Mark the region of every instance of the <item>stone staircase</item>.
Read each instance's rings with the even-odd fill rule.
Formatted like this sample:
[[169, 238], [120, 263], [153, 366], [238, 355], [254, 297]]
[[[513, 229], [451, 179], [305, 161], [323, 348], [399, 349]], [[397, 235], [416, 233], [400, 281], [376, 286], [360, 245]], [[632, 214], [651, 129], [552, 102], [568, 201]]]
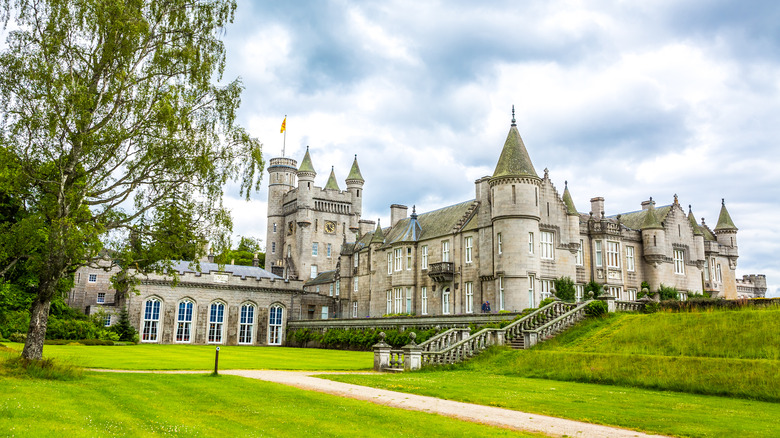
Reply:
[[469, 337], [467, 329], [457, 328], [446, 331], [419, 345], [415, 344], [413, 340], [400, 350], [393, 350], [383, 340], [375, 346], [375, 369], [385, 371], [413, 370], [425, 366], [452, 364], [471, 358], [493, 345], [508, 345], [516, 349], [528, 349], [540, 342], [551, 338], [585, 318], [585, 309], [591, 300], [576, 304], [555, 301], [515, 321], [502, 329], [486, 328]]

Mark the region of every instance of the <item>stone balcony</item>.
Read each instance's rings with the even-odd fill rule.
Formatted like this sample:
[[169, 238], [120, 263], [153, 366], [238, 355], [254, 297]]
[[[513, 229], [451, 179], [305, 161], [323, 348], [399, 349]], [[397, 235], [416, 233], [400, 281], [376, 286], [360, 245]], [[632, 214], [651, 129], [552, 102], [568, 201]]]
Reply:
[[429, 264], [428, 274], [430, 278], [437, 282], [448, 282], [453, 280], [455, 271], [454, 268], [454, 263], [450, 262], [441, 262], [437, 263], [433, 263]]

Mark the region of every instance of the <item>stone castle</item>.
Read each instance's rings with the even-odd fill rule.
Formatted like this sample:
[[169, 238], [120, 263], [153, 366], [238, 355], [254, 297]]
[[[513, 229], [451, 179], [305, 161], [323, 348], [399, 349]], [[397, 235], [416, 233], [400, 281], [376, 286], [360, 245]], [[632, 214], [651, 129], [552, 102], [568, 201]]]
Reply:
[[476, 180], [474, 199], [421, 214], [397, 203], [390, 206], [390, 225], [361, 219], [364, 181], [356, 156], [342, 191], [332, 169], [325, 187], [314, 186], [315, 168], [308, 148], [299, 167], [295, 159], [282, 157], [269, 160], [269, 175], [266, 268], [215, 264], [206, 258], [197, 265], [184, 261], [174, 262], [178, 283], [171, 276], [149, 275], [141, 278], [136, 293], [124, 297], [112, 290], [109, 279], [117, 269], [97, 266], [79, 269], [67, 302], [89, 314], [104, 313], [107, 325], [115, 323], [120, 309], [126, 308], [142, 342], [247, 345], [282, 345], [289, 320], [378, 317], [397, 313], [441, 317], [500, 311], [518, 312], [554, 295], [554, 279], [568, 275], [575, 283], [578, 299], [584, 299], [584, 285], [593, 280], [618, 300], [635, 301], [644, 281], [655, 291], [661, 284], [677, 288], [682, 298], [704, 292], [727, 299], [763, 297], [767, 287], [764, 275], [750, 275], [737, 280], [735, 272], [738, 257], [737, 230], [723, 202], [715, 228], [696, 220], [689, 205], [687, 214], [675, 196], [671, 204], [657, 207], [652, 198], [641, 203], [641, 210], [608, 216], [603, 197], [593, 197], [588, 214], [577, 211], [566, 182], [562, 195], [551, 181], [547, 170], [538, 175], [513, 119], [493, 174]]

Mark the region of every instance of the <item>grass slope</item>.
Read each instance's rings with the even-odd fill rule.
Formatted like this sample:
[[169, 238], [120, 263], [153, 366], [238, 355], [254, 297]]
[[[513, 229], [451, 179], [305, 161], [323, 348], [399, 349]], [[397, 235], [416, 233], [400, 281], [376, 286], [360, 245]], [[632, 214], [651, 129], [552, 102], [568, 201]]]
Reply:
[[[140, 344], [140, 345], [112, 346], [44, 345], [44, 357], [68, 361], [76, 365], [91, 368], [134, 370], [214, 370], [215, 347], [200, 345], [162, 345]], [[364, 370], [373, 368], [373, 353], [335, 350], [320, 350], [279, 347], [253, 347], [221, 346], [219, 360], [219, 369], [267, 369], [290, 370]], [[18, 351], [22, 350], [23, 344], [6, 343], [7, 346]]]
[[0, 376], [0, 435], [28, 437], [51, 436], [256, 436], [291, 437], [312, 436], [363, 437], [412, 436], [441, 437], [466, 436], [471, 437], [540, 436], [460, 421], [435, 415], [398, 409], [232, 376], [87, 373], [86, 378], [75, 382], [50, 381]]

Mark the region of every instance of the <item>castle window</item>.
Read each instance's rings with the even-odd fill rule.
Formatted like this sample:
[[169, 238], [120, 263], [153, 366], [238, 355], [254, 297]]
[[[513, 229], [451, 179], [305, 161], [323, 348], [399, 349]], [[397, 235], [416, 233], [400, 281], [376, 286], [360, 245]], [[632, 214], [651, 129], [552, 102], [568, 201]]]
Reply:
[[625, 293], [624, 297], [626, 301], [636, 301], [637, 297], [637, 290], [635, 289], [628, 289]]
[[329, 242], [326, 247], [326, 252], [327, 258], [331, 258], [332, 254], [332, 246]]
[[313, 242], [312, 245], [312, 256], [316, 257], [318, 254], [318, 242]]
[[553, 234], [554, 233], [550, 232], [540, 231], [541, 254], [541, 258], [550, 260], [554, 259], [553, 242]]
[[360, 197], [360, 191], [359, 189], [355, 192], [357, 193], [357, 197]]
[[499, 310], [505, 310], [505, 304], [504, 287], [503, 278], [501, 275], [498, 279], [498, 283], [499, 295], [498, 300]]
[[607, 241], [607, 264], [608, 268], [620, 268], [620, 259], [619, 242], [611, 241]]
[[358, 303], [357, 301], [353, 301], [352, 316], [354, 318], [356, 318], [358, 314]]
[[276, 250], [276, 242], [272, 242], [272, 254], [275, 254]]
[[101, 292], [97, 293], [97, 303], [100, 304], [105, 303], [105, 292]]
[[412, 251], [411, 247], [407, 247], [406, 252], [407, 252], [406, 259], [406, 268], [407, 270], [411, 270], [412, 268]]
[[321, 309], [321, 319], [325, 320], [328, 319], [329, 313], [329, 307], [327, 306], [322, 306]]
[[427, 288], [428, 287], [425, 286], [421, 287], [421, 314], [426, 315], [428, 312], [428, 303]]
[[466, 295], [465, 312], [468, 313], [473, 313], [473, 282], [465, 282], [465, 297]]
[[516, 202], [516, 189], [515, 185], [512, 185], [512, 201], [514, 205]]
[[392, 274], [393, 272], [393, 270], [392, 253], [388, 252], [387, 255], [388, 275]]
[[152, 298], [144, 302], [143, 325], [141, 339], [144, 342], [157, 342], [158, 338], [158, 330], [160, 315], [161, 301], [156, 298]]
[[442, 262], [449, 262], [450, 260], [450, 256], [449, 241], [442, 241]]
[[465, 238], [465, 263], [472, 263], [472, 242], [473, 238], [470, 236]]
[[277, 231], [277, 224], [275, 223], [273, 223], [273, 233], [276, 233]]
[[528, 244], [529, 254], [532, 255], [534, 254], [534, 237], [533, 232], [529, 232], [528, 240]]
[[584, 264], [583, 249], [583, 241], [584, 240], [580, 239], [579, 244], [576, 255], [576, 262], [575, 262], [577, 266], [583, 266]]
[[633, 246], [626, 246], [626, 265], [627, 271], [631, 272], [635, 271], [635, 267], [634, 248]]
[[400, 271], [402, 270], [403, 254], [403, 248], [396, 248], [394, 251], [395, 257], [394, 271]]
[[538, 205], [539, 196], [538, 187], [535, 187], [535, 206], [539, 206]]
[[336, 280], [335, 285], [335, 296], [339, 296], [340, 294], [340, 280]]
[[391, 291], [387, 291], [386, 294], [386, 314], [392, 314], [392, 295]]
[[575, 285], [575, 298], [577, 303], [583, 301], [584, 293], [584, 285]]
[[547, 215], [549, 218], [550, 214], [550, 205], [548, 201], [546, 204]]
[[422, 256], [421, 259], [421, 269], [425, 270], [428, 269], [428, 247], [429, 246], [425, 245], [421, 247]]
[[358, 279], [359, 278], [355, 277], [353, 279], [353, 288], [354, 292], [358, 292]]
[[710, 281], [710, 265], [709, 260], [708, 258], [707, 260], [705, 256], [705, 266], [704, 269], [705, 281]]
[[89, 274], [88, 278], [88, 282], [93, 283], [95, 283], [97, 280], [97, 274]]
[[283, 308], [278, 305], [273, 305], [269, 311], [269, 332], [268, 345], [281, 345], [282, 341]]
[[193, 309], [194, 305], [192, 301], [185, 300], [178, 303], [177, 314], [176, 342], [191, 342], [191, 330], [193, 315]]
[[406, 313], [412, 313], [412, 288], [407, 286], [406, 291]]
[[334, 289], [334, 285], [332, 282], [329, 286], [329, 296], [333, 296]]
[[241, 306], [240, 312], [239, 327], [238, 344], [251, 344], [254, 325], [255, 307], [250, 304], [245, 304]]
[[497, 233], [497, 252], [498, 254], [502, 254], [503, 250], [502, 245], [502, 235], [501, 233]]
[[355, 253], [354, 256], [354, 267], [357, 268], [359, 264], [359, 253]]
[[318, 273], [317, 266], [318, 265], [311, 265], [310, 270], [310, 278], [316, 278]]
[[540, 297], [542, 300], [553, 297], [552, 296], [552, 291], [553, 289], [552, 280], [540, 280]]
[[681, 237], [681, 226], [682, 225], [678, 224], [678, 236]]
[[450, 314], [450, 290], [449, 288], [445, 288], [442, 293], [442, 313], [445, 314]]
[[[535, 278], [533, 275], [529, 275], [528, 304], [528, 308], [532, 308], [535, 307]], [[502, 291], [502, 305], [501, 310], [503, 310], [503, 288]]]
[[722, 279], [721, 265], [719, 262], [716, 266], [716, 272], [715, 270], [716, 277], [716, 281], [719, 283], [721, 283]]
[[674, 250], [673, 253], [674, 266], [675, 274], [685, 274], [684, 261], [684, 250]]
[[602, 253], [602, 241], [598, 240], [594, 242], [595, 250], [596, 266], [600, 267], [603, 266]]
[[394, 289], [394, 312], [397, 313], [402, 313], [403, 311], [403, 288], [399, 287], [395, 288]]
[[318, 231], [318, 219], [315, 219], [315, 226], [314, 228], [315, 232]]
[[111, 314], [106, 314], [105, 317], [104, 321], [104, 325], [105, 327], [109, 327], [111, 324]]
[[215, 302], [210, 305], [209, 314], [208, 339], [208, 343], [222, 343], [223, 336], [225, 304], [220, 302]]

